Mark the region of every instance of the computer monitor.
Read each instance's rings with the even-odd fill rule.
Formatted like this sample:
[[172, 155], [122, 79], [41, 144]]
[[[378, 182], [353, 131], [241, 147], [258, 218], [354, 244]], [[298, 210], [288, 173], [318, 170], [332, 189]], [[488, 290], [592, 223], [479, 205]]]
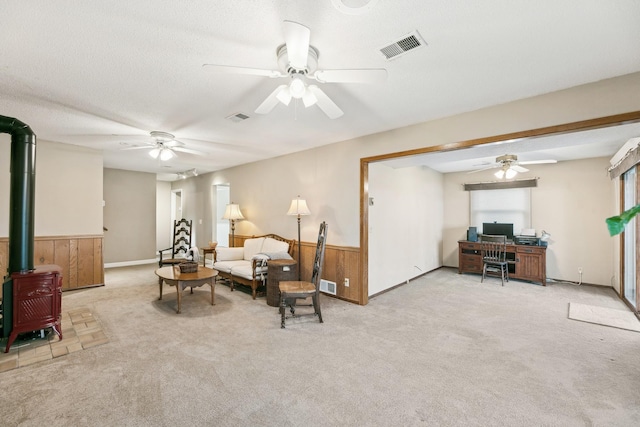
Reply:
[[483, 223], [482, 234], [489, 235], [505, 235], [508, 240], [513, 240], [514, 236], [514, 227], [512, 223], [500, 223], [494, 222], [492, 223]]

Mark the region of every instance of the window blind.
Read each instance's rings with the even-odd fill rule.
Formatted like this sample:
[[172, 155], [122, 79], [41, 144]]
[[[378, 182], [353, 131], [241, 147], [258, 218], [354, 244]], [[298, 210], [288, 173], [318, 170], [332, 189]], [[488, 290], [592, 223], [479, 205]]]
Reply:
[[517, 235], [521, 233], [522, 229], [531, 228], [531, 188], [516, 188], [514, 189], [492, 190], [484, 190], [470, 191], [470, 225], [477, 227], [478, 231], [482, 233], [482, 224], [490, 222], [507, 223], [513, 223], [514, 227], [514, 234]]

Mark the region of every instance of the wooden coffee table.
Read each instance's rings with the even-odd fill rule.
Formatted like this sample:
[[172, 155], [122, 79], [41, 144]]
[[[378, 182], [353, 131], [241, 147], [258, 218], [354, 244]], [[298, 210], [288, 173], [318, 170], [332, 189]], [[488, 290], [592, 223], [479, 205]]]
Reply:
[[163, 281], [172, 286], [176, 286], [177, 294], [177, 314], [181, 313], [181, 306], [182, 294], [185, 288], [190, 287], [193, 294], [193, 287], [199, 287], [208, 283], [211, 288], [211, 305], [215, 305], [215, 278], [218, 274], [217, 270], [199, 266], [197, 272], [189, 273], [181, 273], [177, 266], [167, 266], [156, 269], [155, 273], [159, 278], [159, 291], [160, 293], [159, 300], [162, 300], [163, 288]]

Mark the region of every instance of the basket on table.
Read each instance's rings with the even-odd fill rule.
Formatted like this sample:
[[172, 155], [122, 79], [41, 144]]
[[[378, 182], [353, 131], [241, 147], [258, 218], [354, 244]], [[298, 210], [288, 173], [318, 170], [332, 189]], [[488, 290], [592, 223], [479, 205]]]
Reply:
[[198, 263], [193, 261], [185, 261], [187, 262], [182, 262], [178, 264], [181, 273], [193, 273], [197, 272], [198, 268]]

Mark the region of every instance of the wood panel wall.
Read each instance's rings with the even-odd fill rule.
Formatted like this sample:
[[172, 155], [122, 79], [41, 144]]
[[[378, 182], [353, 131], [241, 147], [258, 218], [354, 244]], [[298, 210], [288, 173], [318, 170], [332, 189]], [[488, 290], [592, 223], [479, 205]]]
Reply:
[[[104, 285], [103, 240], [103, 236], [55, 236], [51, 237], [36, 237], [34, 243], [34, 266], [46, 264], [55, 264], [62, 268], [63, 283], [62, 290], [68, 290], [94, 286]], [[8, 238], [0, 238], [0, 270], [5, 276], [8, 269]]]
[[[359, 248], [327, 245], [325, 249], [325, 260], [322, 273], [322, 279], [328, 280], [336, 283], [336, 297], [357, 304], [361, 304], [363, 288], [362, 282], [359, 276], [360, 266], [360, 252]], [[313, 259], [315, 255], [316, 243], [305, 242], [301, 242], [301, 279], [307, 281], [311, 279]], [[242, 246], [245, 240], [253, 236], [243, 236], [235, 234], [235, 247]], [[298, 256], [297, 239], [294, 244], [293, 257], [297, 262]], [[349, 279], [349, 287], [344, 286], [345, 278]], [[231, 242], [231, 236], [229, 238]]]

